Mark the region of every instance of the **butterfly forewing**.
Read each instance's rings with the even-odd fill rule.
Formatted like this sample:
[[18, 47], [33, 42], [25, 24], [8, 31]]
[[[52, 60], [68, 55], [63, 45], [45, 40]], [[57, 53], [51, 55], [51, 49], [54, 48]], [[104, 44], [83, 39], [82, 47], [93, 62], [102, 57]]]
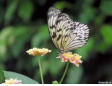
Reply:
[[56, 23], [58, 16], [60, 12], [60, 11], [56, 9], [51, 7], [48, 11], [48, 25], [51, 38], [56, 47], [58, 48], [56, 41], [56, 36], [57, 38], [56, 31]]
[[55, 46], [61, 51], [67, 51], [72, 50], [76, 48], [82, 47], [87, 42], [88, 38], [89, 30], [87, 26], [88, 25], [81, 24], [78, 22], [73, 22], [69, 17], [67, 14], [63, 13], [59, 10], [55, 8], [50, 8], [48, 12], [48, 25], [51, 38]]

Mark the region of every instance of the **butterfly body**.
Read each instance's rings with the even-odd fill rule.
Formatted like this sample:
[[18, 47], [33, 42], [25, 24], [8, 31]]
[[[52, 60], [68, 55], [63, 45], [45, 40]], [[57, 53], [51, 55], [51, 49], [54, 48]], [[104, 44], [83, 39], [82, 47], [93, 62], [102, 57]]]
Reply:
[[48, 25], [51, 38], [54, 44], [60, 51], [60, 52], [64, 52], [78, 48], [84, 46], [88, 39], [89, 30], [87, 26], [88, 25], [81, 24], [78, 22], [73, 22], [69, 17], [67, 14], [63, 13], [59, 10], [55, 8], [53, 8], [51, 7], [48, 11]]

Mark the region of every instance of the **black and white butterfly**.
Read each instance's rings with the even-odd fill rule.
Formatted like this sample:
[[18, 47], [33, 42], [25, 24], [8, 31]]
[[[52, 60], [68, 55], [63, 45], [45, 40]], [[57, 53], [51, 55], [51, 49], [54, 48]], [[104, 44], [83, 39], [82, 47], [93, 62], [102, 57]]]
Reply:
[[75, 22], [71, 20], [69, 16], [67, 14], [63, 13], [59, 10], [55, 8], [51, 7], [50, 9], [49, 7], [48, 14], [48, 26], [50, 34], [51, 37], [54, 44], [60, 51], [60, 52], [64, 52], [78, 48], [82, 47], [82, 46], [86, 44], [84, 43], [87, 43], [89, 32], [88, 26], [83, 24], [78, 23], [80, 22]]

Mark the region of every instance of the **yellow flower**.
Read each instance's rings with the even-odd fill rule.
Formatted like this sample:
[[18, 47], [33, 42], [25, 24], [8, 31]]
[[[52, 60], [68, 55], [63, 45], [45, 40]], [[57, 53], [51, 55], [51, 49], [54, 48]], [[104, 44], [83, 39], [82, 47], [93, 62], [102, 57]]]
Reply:
[[52, 51], [45, 48], [40, 49], [38, 48], [32, 48], [34, 49], [30, 49], [26, 51], [28, 54], [33, 56], [37, 55], [41, 55], [42, 56]]
[[72, 54], [72, 52], [67, 52], [62, 54], [61, 54], [56, 58], [60, 58], [62, 62], [68, 62], [68, 61], [73, 64], [74, 64], [78, 67], [80, 62], [81, 63], [82, 63], [81, 56], [77, 54]]
[[21, 84], [22, 81], [20, 80], [14, 79], [10, 78], [12, 79], [6, 80], [5, 81], [3, 84]]

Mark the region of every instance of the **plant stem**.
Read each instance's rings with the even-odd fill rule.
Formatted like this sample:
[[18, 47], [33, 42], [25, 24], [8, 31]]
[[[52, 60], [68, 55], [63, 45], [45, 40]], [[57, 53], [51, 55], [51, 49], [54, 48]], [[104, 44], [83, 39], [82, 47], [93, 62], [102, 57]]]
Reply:
[[59, 83], [61, 84], [63, 81], [67, 72], [69, 65], [69, 61], [66, 65], [66, 67], [64, 72]]
[[41, 79], [42, 84], [44, 84], [43, 76], [41, 64], [40, 57], [38, 57], [38, 61], [40, 73]]

